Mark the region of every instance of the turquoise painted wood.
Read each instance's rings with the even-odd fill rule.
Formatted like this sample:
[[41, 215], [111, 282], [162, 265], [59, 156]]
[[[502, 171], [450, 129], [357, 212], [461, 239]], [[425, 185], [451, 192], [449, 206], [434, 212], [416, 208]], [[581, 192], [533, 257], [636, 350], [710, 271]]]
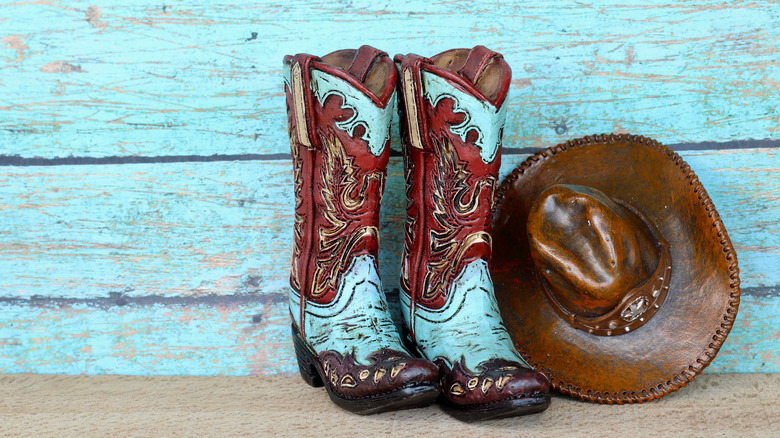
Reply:
[[[630, 1], [501, 3], [475, 2], [333, 2], [321, 5], [303, 1], [220, 4], [177, 2], [155, 5], [135, 1], [94, 3], [53, 1], [0, 4], [0, 372], [263, 375], [295, 372], [285, 301], [292, 232], [292, 180], [281, 79], [281, 56], [302, 51], [318, 54], [367, 43], [394, 53], [434, 54], [446, 49], [484, 44], [503, 53], [514, 70], [504, 145], [511, 148], [544, 147], [582, 135], [604, 132], [635, 132], [672, 144], [758, 140], [753, 150], [720, 144], [680, 151], [710, 193], [738, 252], [744, 296], [737, 323], [709, 372], [780, 372], [780, 112], [780, 6], [773, 2], [653, 2], [640, 5]], [[393, 157], [382, 209], [380, 273], [390, 296], [396, 298], [405, 204], [401, 159]], [[528, 155], [504, 155], [502, 177]], [[96, 157], [115, 164], [78, 165]], [[129, 164], [129, 159], [152, 159], [153, 163]]]
[[[19, 372], [211, 374], [289, 373], [295, 370], [285, 305], [292, 215], [290, 180], [269, 186], [262, 178], [289, 180], [287, 161], [100, 166], [100, 175], [83, 166], [5, 168], [0, 176], [4, 207], [0, 220], [13, 231], [0, 235], [0, 259], [6, 273], [0, 284], [6, 296], [30, 299], [33, 294], [53, 299], [45, 308], [36, 300], [0, 306], [8, 324], [0, 326], [0, 372]], [[773, 193], [780, 185], [780, 162], [772, 149], [744, 151], [691, 152], [683, 155], [696, 171], [721, 213], [740, 257], [745, 295], [736, 326], [711, 370], [748, 372], [777, 371], [780, 360], [780, 300], [777, 250], [780, 246], [776, 219], [780, 201]], [[403, 217], [402, 165], [399, 159], [392, 159], [383, 209], [381, 265], [385, 287], [397, 290]], [[242, 306], [223, 305], [218, 313], [212, 307], [198, 304], [198, 296], [248, 297]], [[272, 317], [263, 318], [264, 330], [274, 336], [243, 336], [254, 316], [267, 311]], [[159, 315], [189, 313], [211, 329], [204, 331]], [[101, 356], [124, 346], [128, 336], [135, 339], [133, 353], [119, 358]], [[166, 344], [178, 350], [182, 343], [191, 347], [185, 353], [168, 355], [165, 361], [155, 360]], [[148, 304], [144, 297], [190, 297], [193, 301]], [[502, 177], [521, 161], [522, 156], [505, 156]], [[269, 301], [276, 304], [251, 304], [252, 300]], [[212, 348], [212, 343], [236, 348]], [[18, 194], [19, 181], [27, 190]], [[128, 215], [118, 221], [117, 211]], [[257, 363], [257, 354], [267, 358]], [[119, 307], [122, 299], [132, 300]]]
[[177, 375], [183, 374], [206, 375], [265, 375], [297, 371], [292, 343], [290, 342], [289, 313], [285, 303], [257, 303], [235, 305], [164, 305], [115, 307], [103, 309], [88, 305], [53, 307], [35, 307], [0, 304], [0, 352], [0, 371], [7, 373], [30, 372], [60, 374], [124, 374], [141, 375], [154, 374]]
[[[26, 298], [34, 295], [75, 298], [105, 297], [112, 293], [130, 296], [195, 296], [277, 292], [287, 287], [292, 244], [293, 199], [291, 162], [283, 161], [259, 161], [106, 165], [102, 166], [0, 167], [0, 223], [5, 224], [0, 236], [0, 265], [6, 274], [0, 277], [2, 295]], [[780, 210], [780, 152], [773, 149], [688, 152], [682, 154], [707, 188], [726, 225], [739, 256], [742, 284], [745, 288], [780, 285], [780, 234], [777, 221]], [[380, 273], [388, 289], [397, 288], [402, 246], [405, 199], [402, 159], [393, 157], [390, 162], [381, 218]], [[503, 156], [502, 178], [523, 160], [527, 155]]]
[[780, 7], [773, 1], [648, 2], [642, 5], [626, 0], [572, 2], [558, 1], [517, 2], [339, 1], [317, 3], [304, 0], [223, 4], [180, 2], [158, 3], [113, 0], [95, 4], [84, 2], [15, 2], [0, 7], [0, 66], [2, 70], [0, 113], [4, 153], [25, 156], [207, 155], [226, 153], [287, 153], [281, 72], [282, 56], [303, 51], [319, 54], [367, 43], [394, 53], [435, 54], [446, 49], [484, 44], [504, 53], [514, 72], [506, 137], [507, 143], [521, 147], [550, 145], [577, 135], [618, 131], [640, 132], [666, 143], [717, 141], [751, 138], [777, 138], [780, 66], [776, 63], [780, 34]]
[[17, 297], [37, 295], [80, 298], [104, 297], [111, 293], [166, 296], [175, 295], [233, 294], [282, 289], [288, 284], [284, 272], [290, 260], [292, 212], [292, 186], [291, 165], [288, 161], [266, 162], [243, 161], [210, 163], [165, 163], [146, 165], [69, 166], [43, 167], [0, 167], [0, 220], [4, 225], [4, 233], [0, 235], [0, 265], [5, 273], [0, 280], [0, 290]]
[[[278, 301], [233, 305], [163, 305], [110, 307], [106, 308], [85, 304], [58, 306], [0, 305], [0, 373], [100, 374], [231, 375], [297, 374], [297, 364], [290, 336], [289, 315], [285, 296], [280, 294]], [[780, 354], [777, 347], [780, 323], [780, 297], [749, 297], [743, 299], [735, 327], [718, 355], [705, 372], [776, 372]], [[400, 319], [396, 298], [391, 304], [396, 318]]]
[[709, 151], [681, 154], [695, 172], [715, 203], [737, 252], [741, 271], [740, 277], [743, 288], [774, 286], [780, 283], [780, 195], [780, 151], [773, 149], [728, 151]]

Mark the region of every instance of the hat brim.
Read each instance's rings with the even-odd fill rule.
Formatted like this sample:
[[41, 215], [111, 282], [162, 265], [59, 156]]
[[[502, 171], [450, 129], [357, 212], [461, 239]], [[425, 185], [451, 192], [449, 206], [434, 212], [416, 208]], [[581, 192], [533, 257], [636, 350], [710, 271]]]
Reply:
[[[652, 400], [677, 390], [698, 375], [714, 358], [732, 327], [738, 309], [740, 292], [736, 255], [714, 205], [691, 169], [677, 154], [655, 141], [641, 136], [621, 135], [600, 135], [574, 140], [542, 151], [530, 157], [504, 180], [496, 195], [493, 235], [494, 247], [491, 273], [501, 314], [518, 350], [529, 363], [548, 377], [556, 390], [587, 401], [607, 403], [642, 402]], [[656, 314], [635, 331], [613, 336], [597, 336], [573, 327], [559, 316], [547, 301], [530, 255], [526, 229], [529, 210], [541, 192], [554, 184], [570, 184], [591, 187], [633, 206], [655, 225], [669, 244], [672, 263], [671, 281], [666, 299]]]

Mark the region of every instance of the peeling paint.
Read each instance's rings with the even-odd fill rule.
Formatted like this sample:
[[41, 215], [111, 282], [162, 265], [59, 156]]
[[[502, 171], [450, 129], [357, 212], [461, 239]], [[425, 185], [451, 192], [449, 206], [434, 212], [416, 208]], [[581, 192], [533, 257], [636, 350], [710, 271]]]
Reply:
[[62, 61], [56, 61], [45, 64], [39, 71], [46, 73], [60, 73], [64, 74], [73, 73], [86, 73], [81, 67], [80, 65], [75, 65]]
[[5, 45], [7, 47], [14, 50], [16, 54], [15, 58], [11, 59], [12, 62], [20, 63], [25, 60], [26, 57], [25, 52], [30, 48], [21, 40], [22, 36], [18, 35], [11, 35], [3, 38], [2, 41]]
[[91, 27], [99, 29], [101, 32], [105, 30], [109, 23], [101, 20], [102, 14], [97, 6], [89, 6], [85, 13], [85, 17], [87, 21]]

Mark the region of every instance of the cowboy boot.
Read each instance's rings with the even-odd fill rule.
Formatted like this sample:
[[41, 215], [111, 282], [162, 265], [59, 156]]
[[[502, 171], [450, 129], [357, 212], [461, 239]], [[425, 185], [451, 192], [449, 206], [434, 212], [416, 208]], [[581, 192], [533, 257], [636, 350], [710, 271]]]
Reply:
[[401, 276], [401, 304], [408, 340], [415, 345], [421, 355], [437, 364], [441, 372], [442, 408], [458, 419], [469, 421], [520, 415], [544, 410], [550, 404], [549, 383], [543, 375], [531, 369], [517, 353], [502, 321], [494, 295], [489, 269], [492, 245], [491, 234], [492, 208], [500, 164], [501, 141], [511, 70], [500, 54], [479, 45], [472, 50], [462, 49], [450, 50], [429, 59], [415, 55], [395, 56], [402, 76], [399, 84], [403, 97], [401, 113], [405, 165], [407, 205], [406, 237]]
[[379, 207], [385, 181], [389, 154], [390, 126], [395, 100], [396, 69], [387, 54], [367, 45], [357, 50], [341, 50], [319, 58], [303, 54], [284, 57], [285, 86], [295, 185], [295, 216], [290, 298], [293, 336], [300, 372], [304, 380], [312, 386], [325, 386], [330, 397], [338, 406], [361, 415], [391, 410], [424, 406], [433, 402], [439, 393], [437, 367], [428, 361], [412, 357], [405, 349], [389, 314], [377, 267]]

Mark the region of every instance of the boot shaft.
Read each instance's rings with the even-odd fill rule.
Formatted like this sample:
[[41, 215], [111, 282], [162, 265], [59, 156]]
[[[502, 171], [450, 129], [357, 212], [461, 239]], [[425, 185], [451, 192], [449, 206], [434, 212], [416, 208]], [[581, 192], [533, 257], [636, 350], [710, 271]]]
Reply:
[[459, 49], [448, 51], [429, 59], [415, 55], [397, 56], [395, 60], [400, 66], [400, 88], [403, 99], [401, 112], [406, 178], [407, 209], [406, 238], [402, 267], [401, 286], [415, 304], [435, 309], [444, 306], [451, 283], [469, 263], [482, 259], [489, 262], [492, 247], [491, 232], [491, 214], [500, 164], [501, 140], [506, 112], [505, 100], [511, 78], [511, 71], [501, 55], [478, 45], [473, 50]]
[[389, 152], [390, 124], [394, 107], [397, 72], [387, 54], [367, 46], [358, 49], [334, 52], [321, 58], [303, 54], [285, 57], [283, 68], [295, 186], [295, 215], [291, 283], [293, 290], [310, 301], [323, 304], [334, 300], [341, 276], [356, 256], [368, 255], [376, 259], [378, 248], [379, 207], [384, 186]]

